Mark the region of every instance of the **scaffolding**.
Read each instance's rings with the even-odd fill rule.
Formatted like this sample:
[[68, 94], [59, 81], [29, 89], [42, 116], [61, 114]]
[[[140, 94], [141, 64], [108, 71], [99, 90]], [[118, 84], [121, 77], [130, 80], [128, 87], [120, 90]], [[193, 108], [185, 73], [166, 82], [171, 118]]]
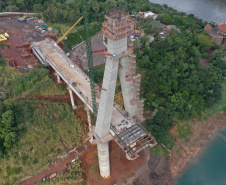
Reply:
[[[129, 17], [124, 11], [117, 9], [115, 9], [115, 11], [109, 13], [105, 16], [106, 20], [103, 24], [103, 31], [106, 37], [107, 38], [113, 41], [117, 41], [124, 38], [128, 38], [131, 34], [132, 30], [134, 30], [134, 27]], [[108, 54], [107, 57], [111, 58], [109, 59], [115, 60], [119, 59], [127, 55], [129, 63], [127, 67], [128, 67], [128, 73], [125, 77], [125, 81], [128, 82], [133, 82], [133, 99], [130, 103], [131, 106], [138, 106], [137, 115], [135, 118], [138, 122], [142, 122], [144, 120], [143, 115], [143, 105], [144, 101], [140, 100], [140, 90], [141, 76], [140, 74], [136, 74], [136, 56], [133, 52], [133, 48], [128, 45], [128, 50], [120, 55], [116, 56], [115, 56]], [[116, 97], [116, 102], [120, 102], [121, 98], [117, 96]]]
[[131, 26], [131, 21], [124, 11], [117, 9], [114, 10], [116, 11], [111, 12], [106, 15], [105, 16], [106, 19], [104, 23], [103, 24], [103, 32], [104, 32], [106, 37], [111, 40], [114, 41], [116, 41], [125, 38], [129, 36], [133, 28]]

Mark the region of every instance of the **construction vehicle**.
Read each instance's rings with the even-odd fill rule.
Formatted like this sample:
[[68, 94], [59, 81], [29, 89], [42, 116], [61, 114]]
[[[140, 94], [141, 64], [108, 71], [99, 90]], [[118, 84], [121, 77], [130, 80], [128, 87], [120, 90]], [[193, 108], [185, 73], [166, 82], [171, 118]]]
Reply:
[[65, 32], [63, 36], [59, 39], [58, 38], [57, 44], [59, 44], [64, 38], [65, 40], [65, 38], [72, 29], [83, 19], [83, 15], [82, 17], [80, 17], [78, 21], [71, 27], [70, 28], [67, 32]]
[[5, 41], [8, 39], [2, 34], [0, 36], [0, 42]]
[[28, 16], [28, 13], [25, 13], [27, 14], [23, 15], [24, 18]]
[[5, 31], [4, 36], [7, 38], [9, 38], [8, 32], [7, 34]]

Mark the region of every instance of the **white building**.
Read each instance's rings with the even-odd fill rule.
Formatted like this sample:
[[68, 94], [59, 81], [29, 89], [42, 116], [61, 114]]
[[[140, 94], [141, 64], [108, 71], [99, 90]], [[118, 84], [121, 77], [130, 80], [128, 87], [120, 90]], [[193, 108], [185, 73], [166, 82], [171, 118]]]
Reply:
[[149, 11], [144, 13], [144, 18], [147, 18], [151, 16], [153, 19], [154, 21], [156, 19], [158, 15], [152, 12]]

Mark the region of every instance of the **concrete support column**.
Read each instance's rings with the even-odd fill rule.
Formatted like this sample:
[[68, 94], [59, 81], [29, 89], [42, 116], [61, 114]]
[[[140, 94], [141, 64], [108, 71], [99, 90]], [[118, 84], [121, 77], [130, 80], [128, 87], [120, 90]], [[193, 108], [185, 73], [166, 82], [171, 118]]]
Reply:
[[109, 178], [110, 176], [110, 169], [109, 152], [109, 147], [108, 143], [104, 144], [97, 144], [98, 153], [99, 165], [100, 171], [100, 175], [104, 178]]
[[72, 91], [70, 87], [68, 87], [69, 92], [71, 100], [72, 108], [74, 109], [78, 108], [77, 107], [74, 102], [73, 92]]
[[[89, 127], [89, 131], [90, 133], [94, 131], [92, 129], [91, 118], [89, 109], [86, 105], [85, 108], [87, 112], [88, 123]], [[93, 143], [93, 138], [90, 138], [90, 142]]]
[[125, 56], [120, 59], [120, 65], [123, 66], [119, 69], [119, 73], [121, 85], [123, 98], [125, 109], [129, 114], [132, 118], [133, 117], [137, 116], [138, 112], [138, 106], [136, 105], [131, 105], [131, 102], [134, 98], [134, 87], [133, 80], [129, 81], [126, 81], [126, 76], [130, 75], [129, 74], [129, 57], [127, 56]]
[[60, 75], [56, 72], [57, 80], [58, 83], [61, 83]]

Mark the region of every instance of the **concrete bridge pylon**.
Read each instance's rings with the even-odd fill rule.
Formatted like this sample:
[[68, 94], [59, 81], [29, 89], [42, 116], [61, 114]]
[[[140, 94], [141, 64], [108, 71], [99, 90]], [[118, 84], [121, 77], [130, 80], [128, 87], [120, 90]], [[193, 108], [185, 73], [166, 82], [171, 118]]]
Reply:
[[[107, 41], [106, 45], [107, 47], [107, 57], [103, 81], [101, 94], [98, 113], [96, 122], [95, 133], [99, 139], [103, 140], [109, 135], [112, 117], [113, 108], [115, 92], [117, 77], [119, 72], [120, 79], [122, 88], [122, 92], [124, 101], [125, 109], [132, 118], [138, 118], [138, 108], [137, 103], [134, 97], [135, 89], [133, 82], [133, 76], [136, 71], [132, 72], [129, 68], [130, 63], [129, 59], [129, 55], [131, 52], [128, 47], [128, 40], [127, 40], [130, 35], [132, 27], [131, 23], [132, 23], [127, 14], [120, 10], [116, 9], [105, 16], [106, 20], [103, 24], [103, 29], [105, 37]], [[110, 175], [109, 151], [108, 140], [104, 143], [97, 144], [100, 173], [103, 178], [108, 178]], [[130, 77], [132, 79], [127, 81], [126, 77]], [[121, 66], [119, 71], [119, 65]]]

